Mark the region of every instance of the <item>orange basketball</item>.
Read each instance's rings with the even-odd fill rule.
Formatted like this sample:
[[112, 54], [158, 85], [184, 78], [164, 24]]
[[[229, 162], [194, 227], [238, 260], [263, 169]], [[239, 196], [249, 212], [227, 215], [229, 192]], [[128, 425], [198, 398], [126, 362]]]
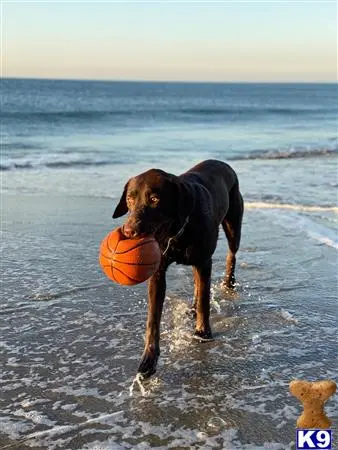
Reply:
[[115, 282], [125, 285], [135, 285], [143, 282], [156, 272], [160, 263], [161, 255], [158, 243], [153, 237], [149, 236], [138, 239], [129, 239], [124, 236], [120, 228], [117, 228], [109, 233], [101, 242], [99, 254], [99, 262], [106, 276]]

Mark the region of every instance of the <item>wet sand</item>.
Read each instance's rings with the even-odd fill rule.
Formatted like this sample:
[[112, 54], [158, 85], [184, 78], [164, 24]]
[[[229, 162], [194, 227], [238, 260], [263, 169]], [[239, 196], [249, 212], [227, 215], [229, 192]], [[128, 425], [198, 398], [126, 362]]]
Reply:
[[[294, 378], [314, 379], [337, 378], [336, 342], [337, 296], [337, 253], [335, 249], [311, 237], [293, 213], [270, 209], [247, 208], [241, 250], [238, 256], [238, 291], [236, 296], [225, 295], [218, 287], [223, 274], [226, 244], [222, 234], [214, 257], [212, 326], [216, 340], [202, 345], [192, 339], [193, 322], [187, 314], [193, 291], [191, 268], [173, 266], [168, 273], [168, 289], [162, 325], [161, 356], [157, 374], [145, 386], [147, 395], [143, 397], [136, 387], [131, 397], [129, 391], [142, 350], [146, 311], [146, 284], [130, 288], [113, 285], [101, 272], [97, 260], [98, 243], [114, 225], [111, 221], [112, 200], [103, 198], [65, 196], [5, 195], [2, 234], [3, 255], [0, 321], [1, 335], [1, 365], [0, 448], [24, 449], [168, 449], [291, 449], [295, 440], [295, 421], [301, 410], [299, 402], [288, 393], [288, 383]], [[338, 403], [332, 399], [326, 407], [329, 417], [334, 420], [333, 435], [337, 436]]]

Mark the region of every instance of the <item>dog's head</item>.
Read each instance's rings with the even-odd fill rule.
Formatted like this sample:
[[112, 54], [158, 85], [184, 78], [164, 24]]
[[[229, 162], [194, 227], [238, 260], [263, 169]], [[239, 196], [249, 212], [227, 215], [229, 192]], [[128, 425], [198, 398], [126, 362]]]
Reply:
[[180, 214], [182, 214], [182, 187], [178, 177], [175, 176], [158, 169], [151, 169], [129, 180], [125, 186], [123, 193], [113, 215], [113, 218], [118, 218], [129, 212], [129, 216], [122, 228], [123, 233], [129, 238], [137, 238], [144, 235], [153, 234], [164, 224], [169, 224], [180, 219]]

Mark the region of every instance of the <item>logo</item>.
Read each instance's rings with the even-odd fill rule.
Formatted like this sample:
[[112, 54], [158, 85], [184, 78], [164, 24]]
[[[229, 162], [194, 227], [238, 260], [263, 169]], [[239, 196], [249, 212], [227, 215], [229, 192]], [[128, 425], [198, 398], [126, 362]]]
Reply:
[[332, 434], [331, 430], [324, 430], [322, 429], [318, 430], [300, 429], [296, 429], [296, 450], [309, 449], [331, 449], [332, 439]]

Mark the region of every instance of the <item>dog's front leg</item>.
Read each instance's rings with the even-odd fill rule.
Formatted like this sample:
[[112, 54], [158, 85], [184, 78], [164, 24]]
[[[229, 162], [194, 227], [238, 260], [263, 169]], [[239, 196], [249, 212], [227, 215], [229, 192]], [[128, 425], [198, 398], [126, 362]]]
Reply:
[[159, 344], [160, 336], [160, 323], [166, 288], [166, 268], [162, 268], [149, 279], [148, 286], [148, 313], [145, 340], [145, 347], [139, 367], [138, 372], [142, 374], [146, 379], [156, 372], [157, 361], [160, 354], [160, 348]]

